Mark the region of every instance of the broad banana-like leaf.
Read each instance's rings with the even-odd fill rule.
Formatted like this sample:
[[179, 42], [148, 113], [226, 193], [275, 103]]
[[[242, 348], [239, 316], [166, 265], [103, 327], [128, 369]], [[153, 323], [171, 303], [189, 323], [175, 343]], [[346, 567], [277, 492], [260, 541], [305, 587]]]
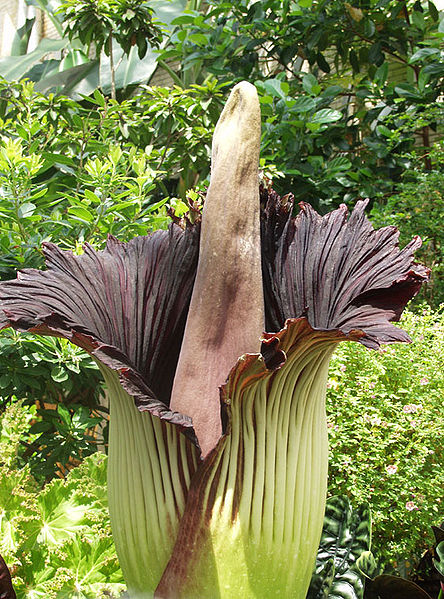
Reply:
[[98, 60], [90, 60], [87, 62], [58, 72], [59, 65], [55, 65], [56, 68], [52, 70], [48, 76], [40, 78], [35, 85], [35, 90], [39, 92], [44, 93], [54, 88], [64, 95], [73, 96], [89, 95], [99, 86], [98, 73]]
[[61, 17], [57, 12], [60, 5], [60, 0], [27, 0], [27, 4], [38, 7], [52, 23], [60, 37], [63, 37], [63, 29]]
[[[148, 83], [157, 67], [157, 54], [150, 46], [143, 60], [139, 58], [136, 45], [132, 47], [128, 56], [124, 55], [122, 50], [119, 46], [115, 45], [113, 52], [113, 57], [114, 65], [116, 66], [115, 75], [116, 89], [121, 89], [126, 87], [131, 84]], [[110, 93], [111, 87], [111, 76], [110, 59], [103, 51], [100, 56], [99, 75], [100, 87], [105, 94]]]
[[57, 40], [45, 38], [39, 44], [36, 49], [29, 53], [19, 57], [17, 56], [11, 56], [0, 59], [0, 75], [9, 81], [21, 79], [35, 64], [39, 63], [44, 56], [50, 53], [59, 51], [65, 48], [70, 44], [68, 38]]
[[[100, 86], [105, 93], [109, 93], [111, 88], [111, 74], [109, 57], [102, 53], [99, 59], [88, 59], [82, 64], [74, 63], [69, 65], [70, 57], [75, 55], [80, 46], [78, 42], [63, 38], [63, 27], [55, 11], [58, 6], [54, 2], [46, 0], [30, 0], [30, 3], [37, 6], [51, 19], [62, 39], [58, 40], [43, 39], [35, 51], [25, 54], [33, 23], [30, 19], [24, 27], [16, 32], [13, 47], [12, 56], [0, 59], [0, 74], [9, 80], [18, 80], [26, 76], [36, 82], [35, 90], [45, 93], [56, 88], [56, 92], [76, 98], [90, 94]], [[143, 59], [138, 58], [137, 46], [133, 46], [128, 56], [124, 56], [120, 47], [116, 44], [113, 52], [114, 64], [117, 68], [115, 73], [116, 89], [121, 89], [133, 84], [148, 83], [158, 66], [157, 53], [149, 47], [147, 53]], [[184, 11], [186, 0], [176, 0], [166, 3], [159, 0], [152, 3], [156, 18], [165, 24], [166, 39], [169, 34], [171, 22]], [[69, 51], [62, 61], [49, 60], [41, 62], [45, 55], [65, 48]], [[15, 57], [24, 54], [19, 60]]]
[[35, 18], [27, 19], [24, 25], [16, 31], [12, 44], [11, 51], [11, 56], [21, 56], [26, 54], [31, 33], [35, 22]]
[[[151, 78], [158, 67], [158, 52], [149, 46], [146, 55], [141, 59], [139, 58], [136, 45], [133, 46], [128, 56], [124, 56], [121, 48], [115, 45], [113, 52], [113, 57], [114, 65], [117, 66], [115, 74], [116, 89], [122, 89], [130, 85], [144, 83], [148, 84]], [[186, 0], [173, 0], [169, 2], [162, 0], [155, 0], [150, 3], [150, 7], [153, 8], [155, 17], [160, 21], [166, 25], [165, 30], [166, 38], [162, 45], [164, 46], [172, 29], [171, 23], [176, 18], [182, 14], [185, 9]], [[110, 59], [103, 51], [100, 57], [99, 79], [101, 88], [104, 93], [109, 93], [111, 89], [111, 78]]]
[[187, 0], [173, 0], [169, 2], [165, 2], [164, 0], [150, 0], [150, 7], [152, 7], [154, 11], [155, 16], [158, 20], [167, 25], [169, 31], [172, 22], [186, 10]]

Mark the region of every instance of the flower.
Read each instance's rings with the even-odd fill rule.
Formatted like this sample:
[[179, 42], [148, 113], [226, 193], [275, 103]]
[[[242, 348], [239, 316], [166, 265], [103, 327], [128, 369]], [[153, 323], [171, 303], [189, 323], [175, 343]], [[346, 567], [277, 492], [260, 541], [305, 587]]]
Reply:
[[408, 511], [412, 511], [418, 508], [414, 502], [412, 501], [407, 501], [405, 505], [405, 506]]
[[428, 382], [430, 382], [428, 378], [424, 377], [422, 378], [421, 378], [419, 382], [420, 382], [421, 385], [426, 385], [430, 383]]
[[215, 596], [253, 598], [258, 596], [305, 597], [315, 560], [325, 509], [328, 456], [327, 425], [324, 405], [330, 357], [338, 342], [350, 339], [377, 350], [382, 342], [409, 341], [407, 334], [392, 324], [429, 275], [427, 269], [413, 263], [413, 252], [421, 245], [418, 238], [399, 251], [397, 229], [388, 226], [376, 232], [363, 214], [367, 201], [359, 201], [350, 216], [345, 205], [322, 217], [304, 202], [293, 218], [293, 199], [258, 185], [260, 110], [255, 87], [245, 82], [234, 87], [214, 133], [211, 180], [202, 215], [175, 218], [169, 229], [122, 244], [110, 236], [105, 251], [95, 251], [88, 246], [80, 257], [45, 243], [47, 271], [24, 270], [15, 281], [0, 283], [0, 326], [65, 337], [91, 353], [101, 368], [110, 396], [109, 464], [108, 471], [109, 506], [114, 539], [130, 595], [209, 599]]
[[366, 414], [364, 417], [364, 418], [367, 422], [373, 426], [380, 426], [382, 422], [382, 419], [378, 416], [371, 416]]
[[418, 412], [422, 407], [422, 405], [420, 404], [408, 404], [404, 406], [403, 407], [403, 412], [409, 414]]
[[387, 466], [386, 467], [386, 472], [390, 475], [394, 474], [396, 473], [398, 468], [397, 467], [396, 465], [389, 465]]

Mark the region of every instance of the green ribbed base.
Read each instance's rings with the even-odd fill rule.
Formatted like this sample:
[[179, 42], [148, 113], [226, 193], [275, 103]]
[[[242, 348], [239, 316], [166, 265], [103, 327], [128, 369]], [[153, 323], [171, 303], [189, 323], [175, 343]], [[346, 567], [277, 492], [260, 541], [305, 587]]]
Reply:
[[135, 407], [133, 398], [121, 387], [116, 372], [101, 366], [110, 396], [110, 417], [108, 479], [108, 501], [113, 535], [120, 563], [131, 598], [146, 599], [153, 597], [154, 592], [169, 559], [176, 539], [180, 519], [184, 511], [187, 491], [192, 474], [196, 468], [197, 452], [190, 442], [173, 426], [146, 412], [142, 413]]
[[271, 372], [265, 369], [262, 359], [250, 355], [239, 361], [224, 389], [224, 395], [229, 406], [230, 428], [214, 453], [207, 458], [194, 479], [174, 552], [155, 596], [164, 599], [266, 599], [272, 598], [304, 599], [310, 582], [322, 529], [327, 487], [328, 449], [325, 397], [329, 360], [335, 344], [321, 336], [297, 340], [298, 326], [297, 322], [286, 336], [290, 338], [286, 362], [281, 369]]

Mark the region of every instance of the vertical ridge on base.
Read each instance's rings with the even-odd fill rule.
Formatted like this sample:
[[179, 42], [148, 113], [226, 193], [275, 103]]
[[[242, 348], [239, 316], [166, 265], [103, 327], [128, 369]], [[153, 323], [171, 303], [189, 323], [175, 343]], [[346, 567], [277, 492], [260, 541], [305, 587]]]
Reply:
[[336, 344], [343, 336], [335, 332], [313, 331], [304, 318], [287, 321], [286, 329], [275, 335], [286, 358], [278, 369], [268, 370], [261, 354], [250, 354], [240, 358], [222, 389], [222, 400], [228, 415], [227, 430], [217, 446], [198, 468], [192, 483], [174, 551], [155, 594], [158, 599], [227, 599], [236, 596], [246, 599], [263, 599], [275, 596], [284, 598], [305, 597], [309, 584], [322, 529], [327, 483], [328, 449], [325, 398], [329, 359]]
[[116, 373], [100, 364], [109, 391], [110, 401], [110, 419], [108, 477], [108, 496], [112, 530], [118, 556], [130, 596], [146, 599], [152, 597], [171, 554], [176, 538], [180, 520], [184, 511], [188, 489], [193, 472], [197, 468], [198, 450], [173, 424], [163, 421], [147, 412], [141, 412], [135, 407], [133, 398], [121, 387]]

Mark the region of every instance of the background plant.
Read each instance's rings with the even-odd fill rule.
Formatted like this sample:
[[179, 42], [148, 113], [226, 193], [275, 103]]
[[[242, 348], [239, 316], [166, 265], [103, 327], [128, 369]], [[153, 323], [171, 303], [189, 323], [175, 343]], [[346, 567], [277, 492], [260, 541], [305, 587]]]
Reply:
[[324, 210], [342, 200], [350, 202], [358, 197], [380, 197], [389, 192], [407, 165], [403, 154], [417, 144], [424, 147], [424, 168], [431, 168], [427, 154], [433, 134], [443, 123], [442, 106], [439, 101], [444, 73], [441, 56], [440, 43], [444, 34], [444, 27], [434, 3], [409, 0], [361, 0], [352, 4], [340, 0], [328, 1], [300, 0], [293, 3], [269, 0], [265, 2], [209, 2], [205, 14], [192, 10], [173, 21], [178, 26], [162, 57], [180, 61], [182, 73], [199, 65], [201, 73], [212, 73], [222, 81], [246, 79], [256, 82], [262, 93], [261, 103], [265, 117], [262, 155], [287, 175], [278, 185], [279, 192], [295, 191], [298, 198], [311, 201]]
[[0, 85], [0, 120], [3, 136], [0, 146], [0, 224], [4, 232], [3, 253], [12, 268], [41, 264], [41, 241], [60, 240], [64, 246], [71, 249], [84, 241], [101, 245], [109, 232], [124, 240], [153, 229], [166, 226], [166, 210], [158, 211], [169, 198], [179, 194], [183, 198], [190, 187], [207, 179], [209, 172], [208, 152], [212, 129], [223, 97], [223, 87], [212, 80], [201, 86], [195, 86], [185, 91], [178, 88], [147, 88], [134, 98], [118, 103], [109, 100], [98, 91], [90, 98], [81, 103], [61, 96], [43, 96], [34, 92], [32, 84]]
[[400, 241], [403, 245], [415, 234], [420, 235], [423, 241], [423, 246], [418, 252], [418, 259], [429, 266], [432, 271], [431, 281], [421, 295], [432, 305], [437, 306], [444, 302], [444, 238], [442, 226], [442, 217], [444, 213], [444, 187], [442, 169], [444, 162], [444, 146], [442, 142], [432, 146], [429, 156], [432, 169], [423, 171], [418, 164], [419, 158], [417, 154], [413, 153], [407, 156], [411, 164], [410, 168], [406, 170], [400, 183], [396, 185], [394, 194], [384, 201], [375, 202], [370, 216], [375, 226], [394, 225], [400, 229]]
[[19, 457], [23, 466], [27, 462], [33, 475], [41, 483], [66, 472], [65, 467], [72, 467], [97, 449], [98, 444], [106, 444], [107, 428], [102, 421], [108, 412], [102, 394], [101, 378], [97, 366], [86, 353], [59, 339], [22, 336], [8, 329], [0, 337], [0, 407], [2, 411], [9, 405], [17, 401], [17, 397], [24, 398], [23, 403], [29, 407], [34, 406], [35, 417], [30, 435], [21, 437]]
[[148, 83], [156, 71], [164, 68], [174, 76], [169, 66], [157, 59], [156, 48], [160, 43], [165, 43], [170, 35], [169, 24], [177, 16], [181, 14], [186, 4], [185, 0], [170, 0], [167, 4], [161, 0], [152, 0], [148, 3], [94, 0], [77, 3], [63, 2], [56, 0], [27, 0], [28, 4], [38, 7], [46, 20], [50, 21], [56, 33], [55, 38], [43, 38], [34, 50], [28, 51], [29, 40], [39, 25], [35, 18], [26, 20], [25, 24], [17, 30], [10, 51], [11, 55], [0, 59], [0, 73], [10, 81], [28, 79], [35, 82], [39, 91], [67, 95], [77, 99], [93, 93], [99, 87], [107, 94], [127, 96], [136, 84]]
[[442, 371], [444, 325], [443, 312], [434, 312], [426, 307], [419, 313], [406, 312], [401, 323], [415, 341], [409, 345], [387, 346], [378, 353], [364, 352], [354, 345], [339, 348], [334, 357], [330, 374], [328, 398], [328, 416], [331, 453], [329, 487], [330, 493], [347, 495], [355, 506], [367, 500], [371, 508], [373, 524], [373, 551], [379, 555], [384, 563], [397, 564], [401, 568], [405, 559], [415, 561], [432, 541], [431, 526], [443, 518], [442, 490], [444, 482], [442, 468], [444, 449], [442, 431], [444, 424], [442, 405], [444, 382]]
[[63, 0], [58, 12], [63, 15], [64, 26], [64, 35], [71, 40], [78, 38], [87, 48], [89, 52], [93, 46], [97, 57], [103, 49], [110, 61], [111, 81], [111, 97], [116, 100], [116, 89], [113, 39], [118, 43], [124, 55], [128, 56], [132, 48], [136, 45], [139, 58], [143, 59], [148, 50], [148, 43], [153, 48], [158, 48], [162, 40], [162, 30], [159, 23], [153, 19], [154, 9], [146, 3], [141, 3], [137, 0]]
[[106, 498], [106, 456], [99, 453], [89, 457], [64, 480], [57, 479], [41, 489], [33, 478], [27, 465], [23, 466], [20, 457], [20, 440], [31, 433], [28, 427], [35, 417], [35, 409], [16, 402], [5, 411], [0, 420], [0, 550], [10, 566], [18, 599], [27, 599], [39, 597], [55, 598], [94, 599], [119, 596], [124, 587], [112, 540]]

